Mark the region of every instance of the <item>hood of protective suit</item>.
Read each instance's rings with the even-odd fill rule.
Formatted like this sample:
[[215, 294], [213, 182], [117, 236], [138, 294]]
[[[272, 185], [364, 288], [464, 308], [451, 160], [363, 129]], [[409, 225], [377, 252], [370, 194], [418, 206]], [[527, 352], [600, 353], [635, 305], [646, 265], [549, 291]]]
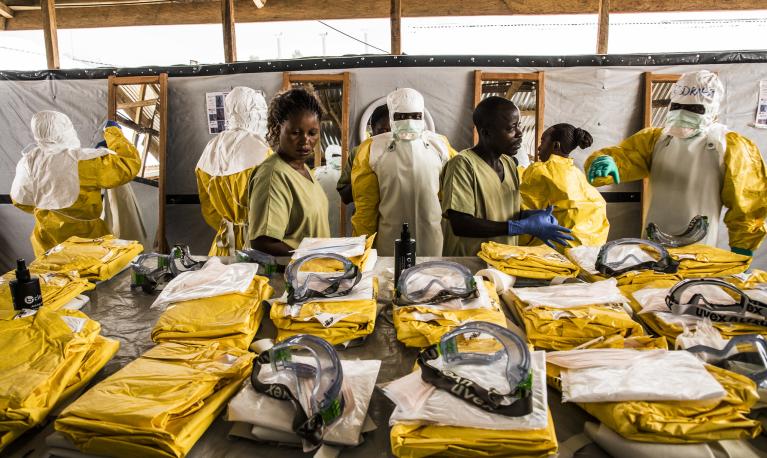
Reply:
[[706, 70], [686, 73], [671, 87], [671, 103], [686, 104], [698, 104], [705, 107], [705, 114], [698, 114], [682, 110], [668, 111], [665, 124], [668, 133], [678, 137], [689, 138], [707, 130], [714, 122], [718, 114], [721, 100], [724, 92], [723, 86], [717, 75]]
[[[387, 103], [392, 131], [395, 137], [402, 140], [413, 140], [419, 137], [421, 133], [425, 130], [425, 121], [423, 118], [425, 108], [424, 97], [417, 91], [410, 88], [400, 88], [387, 95]], [[394, 113], [422, 113], [422, 119], [418, 120], [411, 119], [395, 120]]]
[[331, 168], [339, 170], [341, 169], [342, 155], [342, 151], [341, 146], [337, 145], [328, 145], [325, 150], [324, 154], [325, 154], [326, 165]]
[[233, 129], [237, 128], [246, 130], [262, 136], [266, 135], [267, 115], [268, 108], [264, 96], [259, 92], [251, 88], [245, 87], [235, 87], [227, 96], [225, 100], [225, 109], [227, 118], [229, 122], [229, 129]]
[[51, 147], [76, 148], [80, 147], [80, 142], [73, 125], [69, 117], [62, 113], [54, 111], [42, 111], [35, 114], [32, 118], [31, 123], [31, 127], [34, 138], [38, 146], [43, 147]]

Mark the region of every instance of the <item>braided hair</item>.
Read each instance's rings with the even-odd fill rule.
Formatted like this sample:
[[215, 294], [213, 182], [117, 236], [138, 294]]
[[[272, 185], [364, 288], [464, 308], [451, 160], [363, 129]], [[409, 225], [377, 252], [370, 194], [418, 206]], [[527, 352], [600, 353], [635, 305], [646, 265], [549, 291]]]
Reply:
[[561, 124], [556, 124], [550, 128], [551, 136], [551, 141], [559, 142], [560, 148], [562, 153], [567, 154], [571, 152], [577, 147], [584, 149], [592, 145], [593, 141], [591, 134], [587, 131], [566, 123], [559, 123]]
[[315, 95], [314, 92], [301, 87], [297, 87], [280, 92], [274, 96], [270, 102], [268, 110], [267, 127], [267, 134], [266, 138], [269, 144], [274, 148], [278, 147], [282, 124], [292, 115], [302, 112], [308, 112], [316, 115], [319, 121], [321, 121], [322, 115], [322, 109], [319, 101]]

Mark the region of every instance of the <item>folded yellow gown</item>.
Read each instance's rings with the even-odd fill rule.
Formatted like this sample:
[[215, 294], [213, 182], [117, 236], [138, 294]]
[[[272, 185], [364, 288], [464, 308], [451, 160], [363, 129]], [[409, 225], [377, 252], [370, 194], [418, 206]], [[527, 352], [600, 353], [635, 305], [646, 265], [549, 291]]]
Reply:
[[363, 285], [365, 278], [355, 287], [369, 291], [365, 298], [342, 301], [343, 297], [330, 299], [322, 301], [314, 301], [292, 306], [280, 301], [276, 301], [271, 305], [270, 316], [277, 330], [277, 342], [281, 341], [298, 334], [308, 334], [323, 338], [333, 345], [344, 343], [371, 334], [374, 329], [377, 312], [378, 282], [377, 277], [371, 276], [369, 280], [369, 286]]
[[30, 268], [39, 270], [68, 272], [75, 271], [83, 278], [103, 281], [111, 278], [122, 270], [139, 254], [144, 250], [140, 242], [118, 239], [111, 235], [107, 235], [96, 239], [87, 239], [73, 236], [49, 250], [30, 264]]
[[[95, 289], [95, 285], [73, 272], [50, 272], [30, 269], [31, 274], [39, 278], [44, 307], [50, 310], [58, 310], [84, 291]], [[9, 286], [9, 282], [15, 279], [15, 272], [11, 271], [0, 277], [0, 320], [13, 318], [16, 312], [13, 307]]]
[[151, 349], [116, 373], [93, 387], [65, 409], [55, 423], [55, 428], [84, 453], [115, 457], [184, 457], [224, 407], [227, 401], [239, 388], [252, 369], [253, 354], [246, 351], [213, 343], [207, 346], [184, 345], [175, 343], [163, 343]]
[[34, 315], [14, 320], [0, 321], [0, 345], [3, 350], [0, 360], [0, 451], [25, 431], [40, 423], [58, 403], [84, 386], [115, 354], [119, 346], [119, 342], [99, 336], [100, 325], [78, 311], [53, 311], [43, 307]]
[[[726, 250], [706, 245], [690, 245], [688, 246], [668, 249], [670, 256], [675, 260], [679, 261], [679, 267], [677, 273], [673, 274], [658, 273], [650, 270], [630, 271], [615, 277], [619, 285], [634, 284], [640, 284], [658, 280], [679, 280], [691, 278], [716, 277], [721, 277], [740, 274], [748, 270], [752, 257], [737, 254]], [[607, 277], [598, 273], [595, 268], [597, 257], [600, 247], [588, 246], [565, 249], [566, 256], [574, 263], [580, 267], [585, 279], [592, 282], [602, 280]]]
[[407, 346], [421, 348], [438, 343], [443, 334], [468, 321], [486, 321], [506, 327], [506, 318], [501, 307], [499, 298], [492, 283], [475, 276], [480, 294], [480, 298], [469, 300], [455, 300], [445, 304], [426, 304], [399, 306], [394, 305], [392, 314], [398, 340]]
[[[362, 254], [351, 256], [347, 256], [352, 263], [358, 266], [360, 270], [365, 271], [370, 270], [370, 266], [367, 265], [373, 251], [372, 247], [375, 239], [376, 234], [369, 236], [334, 238], [318, 239], [320, 238], [305, 238], [296, 250], [292, 258], [292, 261], [309, 253], [301, 250], [310, 250], [313, 252], [321, 252], [334, 253], [342, 255], [346, 255], [345, 250], [334, 247], [334, 245], [349, 244], [359, 238], [359, 244], [364, 246]], [[304, 264], [301, 270], [311, 272], [333, 272], [342, 270], [342, 266], [340, 262], [329, 259], [313, 259]], [[328, 246], [326, 250], [322, 249], [323, 246]]]
[[558, 278], [572, 278], [578, 276], [579, 268], [564, 256], [546, 245], [532, 246], [512, 246], [490, 241], [481, 244], [481, 250], [477, 255], [491, 266], [510, 275], [527, 278], [547, 280]]
[[629, 337], [641, 336], [645, 334], [640, 324], [633, 320], [623, 306], [628, 301], [617, 289], [615, 279], [589, 284], [577, 283], [535, 288], [513, 288], [505, 298], [512, 298], [509, 307], [523, 325], [529, 342], [539, 349], [548, 350], [569, 350], [591, 342], [595, 339], [606, 339], [614, 336]]
[[265, 277], [254, 275], [251, 283], [246, 291], [181, 301], [170, 304], [157, 321], [151, 333], [152, 339], [155, 343], [174, 342], [192, 344], [207, 344], [213, 342], [246, 350], [255, 336], [260, 326], [264, 312], [263, 302], [272, 296], [273, 290]]

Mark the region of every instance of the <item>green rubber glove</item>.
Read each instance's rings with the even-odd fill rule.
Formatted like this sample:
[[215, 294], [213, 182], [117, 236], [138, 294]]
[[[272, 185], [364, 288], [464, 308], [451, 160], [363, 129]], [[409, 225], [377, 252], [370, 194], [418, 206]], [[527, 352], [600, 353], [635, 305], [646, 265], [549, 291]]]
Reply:
[[598, 156], [592, 163], [588, 171], [588, 179], [591, 184], [596, 179], [602, 177], [612, 176], [615, 184], [620, 183], [620, 174], [617, 165], [612, 157], [608, 156]]
[[731, 251], [734, 253], [751, 257], [753, 257], [753, 251], [746, 249], [739, 248], [735, 247], [731, 247]]

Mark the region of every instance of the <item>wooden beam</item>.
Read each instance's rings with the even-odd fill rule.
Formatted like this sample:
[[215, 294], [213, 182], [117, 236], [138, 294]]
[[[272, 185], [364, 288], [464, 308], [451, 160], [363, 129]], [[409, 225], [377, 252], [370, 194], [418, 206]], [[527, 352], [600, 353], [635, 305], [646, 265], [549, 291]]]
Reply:
[[157, 238], [155, 244], [161, 253], [168, 253], [168, 245], [166, 237], [166, 176], [167, 164], [166, 157], [168, 121], [168, 73], [162, 73], [159, 75], [160, 121], [160, 129], [158, 155], [159, 167], [158, 185], [159, 203], [158, 227]]
[[390, 54], [395, 55], [402, 55], [401, 38], [401, 28], [402, 8], [402, 4], [401, 0], [391, 0], [390, 15], [390, 29], [391, 41]]
[[[150, 106], [155, 105], [159, 102], [159, 98], [154, 98], [152, 99], [142, 100], [130, 102], [118, 103], [116, 108], [121, 109], [132, 108]], [[146, 90], [142, 86], [142, 91]]]
[[[349, 153], [350, 119], [350, 102], [351, 80], [351, 72], [343, 72], [342, 104], [341, 144], [342, 152], [342, 163], [345, 167]], [[341, 237], [346, 237], [346, 205], [340, 201], [340, 234], [337, 235]]]
[[[473, 99], [472, 114], [476, 107], [481, 101], [482, 92], [483, 72], [480, 70], [474, 70], [474, 95]], [[474, 126], [473, 131], [473, 143], [475, 146], [478, 142], [479, 138], [477, 129]]]
[[609, 19], [610, 7], [610, 0], [599, 0], [598, 21], [598, 27], [596, 53], [599, 54], [607, 54], [608, 52]]
[[221, 0], [221, 17], [223, 32], [224, 49], [225, 63], [231, 63], [236, 62], [236, 48], [234, 0]]
[[57, 24], [55, 6], [55, 0], [42, 0], [41, 5], [41, 23], [43, 28], [46, 54], [47, 65], [48, 69], [60, 69], [58, 42], [57, 37]]
[[545, 96], [545, 72], [542, 71], [537, 72], [536, 97], [536, 126], [535, 130], [536, 134], [535, 149], [535, 161], [539, 161], [538, 154], [538, 150], [544, 130]]
[[265, 7], [267, 0], [253, 0], [256, 7], [260, 9], [261, 8]]
[[12, 19], [14, 16], [14, 11], [9, 7], [1, 0], [0, 1], [0, 17], [3, 17], [8, 19]]

